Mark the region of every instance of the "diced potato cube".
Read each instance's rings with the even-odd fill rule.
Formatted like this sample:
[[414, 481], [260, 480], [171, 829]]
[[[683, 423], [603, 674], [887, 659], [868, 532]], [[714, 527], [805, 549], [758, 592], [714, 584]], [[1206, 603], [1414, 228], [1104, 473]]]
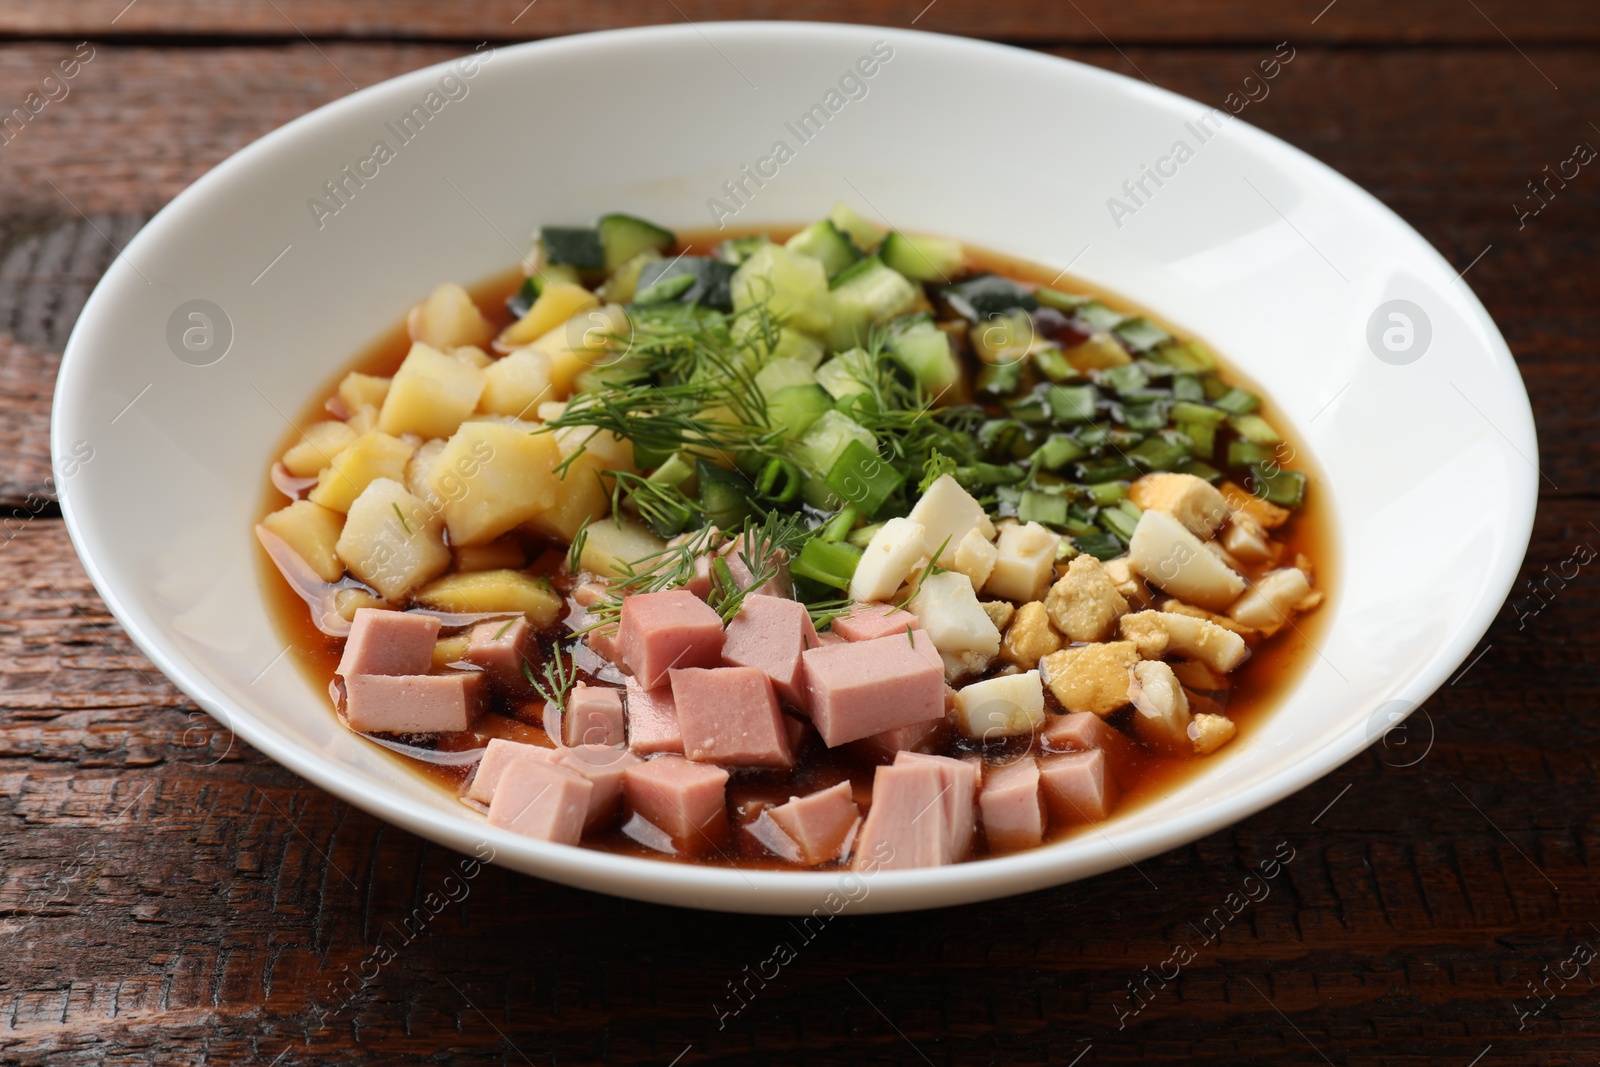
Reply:
[[[585, 523], [598, 521], [610, 513], [610, 483], [602, 480], [600, 474], [613, 468], [599, 452], [586, 451], [570, 462], [562, 474], [554, 503], [529, 521], [528, 527], [545, 536], [570, 543]], [[596, 437], [597, 441], [611, 434], [603, 434]]]
[[458, 284], [446, 283], [436, 287], [426, 300], [412, 308], [408, 318], [408, 327], [412, 340], [440, 349], [486, 345], [493, 336], [493, 326], [481, 313], [466, 290]]
[[373, 376], [351, 371], [338, 385], [337, 394], [347, 411], [352, 413], [364, 406], [370, 405], [375, 408], [381, 408], [391, 384], [391, 378]]
[[340, 512], [347, 512], [358, 496], [376, 479], [383, 478], [399, 482], [404, 479], [407, 462], [413, 453], [412, 447], [398, 438], [381, 432], [371, 431], [359, 436], [335, 457], [330, 465], [318, 473], [318, 484], [308, 494], [309, 501]]
[[339, 452], [356, 440], [358, 434], [342, 421], [321, 421], [310, 425], [302, 432], [300, 440], [286, 451], [282, 459], [285, 468], [295, 477], [305, 478], [314, 476], [330, 464]]
[[551, 434], [529, 432], [515, 426], [486, 421], [464, 423], [450, 439], [428, 476], [428, 483], [442, 503], [444, 517], [453, 545], [469, 545], [489, 542], [542, 513], [556, 502], [561, 483], [553, 469], [560, 461], [558, 448]]
[[552, 282], [547, 284], [523, 317], [502, 332], [497, 343], [506, 349], [534, 343], [581, 312], [600, 306], [600, 300], [592, 293], [573, 282]]
[[552, 393], [550, 374], [552, 359], [549, 353], [519, 348], [491, 364], [484, 369], [485, 387], [479, 399], [479, 410], [490, 414], [507, 415], [520, 418], [528, 417], [540, 401], [549, 399]]
[[1068, 712], [1086, 711], [1105, 717], [1129, 703], [1130, 670], [1140, 661], [1139, 652], [1129, 640], [1065, 648], [1044, 658], [1039, 667], [1052, 693]]
[[347, 621], [353, 621], [355, 612], [363, 608], [388, 609], [392, 606], [363, 588], [348, 587], [336, 591], [334, 598], [334, 606], [337, 613]]
[[1060, 538], [1036, 521], [1022, 525], [1008, 524], [999, 531], [996, 562], [984, 590], [989, 594], [1022, 602], [1043, 600], [1048, 591]]
[[983, 589], [989, 578], [998, 559], [998, 548], [976, 528], [968, 531], [957, 547], [953, 561], [953, 569], [966, 575], [973, 585], [975, 591]]
[[[626, 471], [633, 474], [637, 469], [632, 442], [626, 438], [590, 425], [579, 425], [557, 429], [554, 433], [564, 460], [580, 450], [596, 457], [605, 469]], [[540, 415], [547, 421], [566, 412], [568, 405], [559, 405], [560, 410], [548, 416]], [[540, 405], [541, 412], [545, 409], [546, 405]]]
[[1128, 497], [1141, 509], [1162, 511], [1170, 514], [1200, 539], [1209, 538], [1229, 515], [1229, 509], [1222, 493], [1203, 479], [1189, 474], [1164, 472], [1145, 474], [1131, 484]]
[[580, 375], [588, 370], [614, 365], [626, 354], [627, 344], [615, 338], [631, 336], [632, 325], [623, 309], [614, 304], [584, 310], [539, 338], [530, 346], [532, 350], [548, 354], [550, 358], [551, 394], [561, 399], [571, 394]]
[[469, 546], [455, 546], [452, 550], [456, 571], [463, 572], [508, 569], [519, 570], [527, 564], [526, 555], [521, 545], [512, 537], [502, 537], [486, 544]]
[[1312, 592], [1310, 582], [1305, 573], [1295, 568], [1283, 568], [1262, 576], [1233, 604], [1228, 613], [1234, 620], [1270, 636], [1288, 623], [1297, 605]]
[[425, 438], [449, 437], [474, 410], [484, 387], [484, 373], [419, 341], [413, 345], [394, 378], [379, 415], [379, 429], [391, 434], [414, 432]]
[[1147, 580], [1174, 596], [1206, 608], [1221, 610], [1233, 603], [1245, 590], [1244, 579], [1215, 554], [1177, 519], [1164, 511], [1146, 510], [1141, 516], [1130, 543], [1130, 567]]
[[287, 543], [324, 582], [337, 582], [344, 574], [344, 565], [337, 555], [336, 546], [344, 521], [344, 515], [306, 500], [299, 500], [263, 518], [262, 525]]
[[406, 465], [405, 482], [408, 490], [414, 495], [437, 506], [442, 505], [429, 483], [429, 475], [447, 444], [447, 440], [433, 439], [422, 444], [414, 453]]
[[1187, 696], [1169, 665], [1161, 661], [1144, 660], [1133, 666], [1127, 695], [1137, 711], [1133, 718], [1135, 732], [1150, 745], [1170, 752], [1188, 754], [1192, 747], [1188, 733], [1190, 714]]
[[1194, 716], [1187, 729], [1187, 733], [1192, 742], [1194, 752], [1198, 755], [1208, 755], [1215, 751], [1234, 737], [1236, 733], [1236, 724], [1222, 715], [1206, 713]]
[[441, 670], [453, 663], [465, 660], [471, 636], [465, 633], [450, 637], [439, 638], [436, 643], [432, 658], [432, 666], [434, 670]]
[[337, 544], [337, 553], [351, 572], [389, 601], [401, 601], [409, 592], [446, 570], [453, 559], [443, 537], [443, 524], [429, 507], [393, 479], [379, 478], [370, 483], [353, 503]]
[[992, 678], [965, 686], [957, 692], [954, 699], [953, 718], [958, 728], [967, 737], [981, 740], [1030, 734], [1045, 721], [1043, 687], [1038, 670], [1029, 670], [1022, 673]]
[[995, 537], [995, 527], [978, 501], [946, 473], [932, 483], [910, 512], [910, 518], [924, 526], [926, 533], [927, 553], [931, 556], [938, 551], [937, 565], [953, 569], [956, 551], [969, 531], [977, 529], [984, 538]]
[[639, 523], [625, 517], [614, 516], [606, 521], [593, 523], [585, 532], [585, 540], [579, 564], [581, 569], [606, 577], [624, 573], [627, 565], [636, 563], [664, 551], [665, 542]]
[[1110, 636], [1119, 618], [1128, 612], [1129, 606], [1098, 559], [1085, 554], [1073, 559], [1064, 575], [1051, 588], [1045, 602], [1051, 621], [1070, 640], [1076, 642], [1102, 641]]
[[1036, 667], [1042, 658], [1060, 649], [1063, 644], [1062, 636], [1057, 632], [1050, 619], [1044, 603], [1036, 601], [1018, 607], [1003, 638], [1000, 653], [1001, 657], [1009, 662], [1025, 669]]
[[861, 556], [849, 585], [850, 600], [865, 602], [888, 600], [915, 569], [924, 555], [924, 529], [921, 524], [906, 518], [897, 517], [888, 520], [876, 532]]
[[467, 365], [480, 370], [485, 369], [493, 363], [494, 359], [481, 348], [474, 346], [458, 346], [447, 351], [448, 355]]
[[535, 628], [549, 627], [564, 611], [564, 602], [548, 583], [522, 571], [505, 569], [446, 575], [416, 592], [415, 602], [434, 610], [458, 613], [517, 612], [525, 614]]
[[380, 408], [369, 404], [364, 404], [353, 410], [347, 419], [346, 424], [358, 435], [372, 432], [378, 428]]
[[973, 653], [983, 657], [993, 657], [999, 652], [1000, 634], [988, 614], [979, 603], [969, 580], [962, 574], [952, 571], [931, 575], [923, 581], [917, 594], [906, 606], [906, 610], [916, 617], [940, 654], [950, 656]]

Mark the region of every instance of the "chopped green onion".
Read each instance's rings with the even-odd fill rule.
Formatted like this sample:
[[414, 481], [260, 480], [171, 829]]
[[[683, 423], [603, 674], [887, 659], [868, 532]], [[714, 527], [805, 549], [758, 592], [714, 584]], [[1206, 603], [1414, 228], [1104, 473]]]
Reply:
[[884, 524], [877, 523], [858, 528], [850, 532], [845, 540], [849, 544], [864, 550], [870, 543], [872, 539]]
[[1199, 378], [1192, 374], [1183, 373], [1174, 375], [1172, 385], [1173, 394], [1176, 399], [1182, 401], [1202, 401], [1205, 397], [1204, 388]]
[[773, 457], [763, 467], [755, 485], [759, 493], [779, 503], [789, 503], [798, 497], [804, 477], [799, 468], [793, 463], [781, 458]]
[[1247, 488], [1255, 495], [1275, 504], [1285, 507], [1299, 507], [1303, 502], [1306, 485], [1306, 476], [1300, 472], [1258, 464], [1251, 467], [1252, 477], [1247, 480]]
[[1119, 394], [1125, 394], [1142, 389], [1149, 383], [1149, 377], [1139, 365], [1131, 363], [1101, 371], [1097, 377]]
[[1125, 501], [1120, 504], [1103, 509], [1100, 514], [1099, 521], [1101, 525], [1124, 541], [1130, 540], [1140, 518], [1130, 502]]
[[1041, 286], [1034, 291], [1034, 297], [1040, 305], [1065, 312], [1072, 312], [1093, 301], [1091, 297], [1066, 293], [1052, 288]]
[[1026, 474], [1022, 467], [1015, 464], [1000, 465], [980, 462], [975, 464], [958, 468], [954, 478], [964, 487], [979, 486], [1006, 486], [1020, 481]]
[[1227, 461], [1230, 466], [1243, 466], [1272, 463], [1276, 455], [1272, 450], [1248, 441], [1236, 440], [1229, 443]]
[[1158, 347], [1150, 354], [1155, 358], [1181, 371], [1192, 372], [1210, 371], [1216, 367], [1215, 360], [1204, 346], [1194, 341], [1184, 343], [1173, 341]]
[[1129, 486], [1125, 481], [1109, 481], [1088, 486], [1088, 496], [1098, 505], [1104, 506], [1117, 503], [1127, 499]]
[[1123, 409], [1123, 421], [1129, 429], [1144, 431], [1160, 430], [1168, 424], [1168, 416], [1163, 403], [1150, 403], [1138, 405], [1125, 405]]
[[1136, 352], [1142, 352], [1156, 347], [1172, 340], [1171, 334], [1143, 317], [1137, 317], [1123, 321], [1114, 327], [1113, 331], [1119, 339]]
[[1258, 414], [1235, 415], [1228, 423], [1240, 437], [1255, 444], [1264, 445], [1274, 445], [1282, 443], [1283, 438], [1274, 427]]
[[1097, 449], [1107, 444], [1110, 438], [1110, 431], [1107, 425], [1098, 423], [1081, 429], [1076, 432], [1075, 437], [1079, 444], [1088, 449]]
[[980, 372], [977, 379], [976, 388], [979, 393], [997, 396], [1008, 396], [1015, 392], [1020, 385], [1023, 364], [1019, 361], [1002, 364], [986, 364]]
[[1128, 480], [1138, 476], [1139, 472], [1134, 464], [1119, 456], [1082, 461], [1077, 466], [1083, 481], [1087, 484], [1118, 480]]
[[906, 478], [901, 473], [858, 440], [850, 440], [824, 479], [827, 486], [860, 512], [870, 518], [875, 516], [889, 498], [899, 491]]
[[1204, 423], [1212, 426], [1219, 425], [1229, 419], [1228, 412], [1214, 406], [1188, 401], [1181, 401], [1173, 405], [1170, 414], [1174, 422]]
[[1141, 466], [1151, 470], [1170, 471], [1190, 456], [1190, 448], [1180, 440], [1164, 437], [1152, 436], [1128, 453], [1128, 457]]
[[1029, 395], [1010, 402], [1005, 405], [1007, 411], [1015, 419], [1029, 423], [1044, 423], [1050, 421], [1052, 410], [1044, 398], [1037, 395]]
[[1113, 329], [1125, 321], [1128, 317], [1097, 300], [1091, 300], [1080, 305], [1076, 310], [1078, 317], [1094, 329], [1108, 331]]
[[790, 564], [791, 573], [837, 589], [847, 589], [862, 556], [861, 550], [847, 543], [830, 543], [815, 538], [806, 542], [798, 555]]
[[1214, 425], [1202, 422], [1178, 422], [1177, 431], [1189, 440], [1191, 450], [1194, 455], [1209, 458], [1213, 455], [1215, 448], [1215, 439], [1216, 429]]
[[1065, 497], [1033, 490], [1023, 491], [1018, 507], [1018, 518], [1024, 522], [1037, 522], [1049, 526], [1061, 526], [1065, 524], [1068, 516], [1068, 502]]
[[673, 275], [654, 282], [635, 293], [634, 303], [640, 305], [666, 302], [675, 300], [694, 285], [698, 276], [690, 271]]
[[1081, 552], [1094, 557], [1103, 562], [1114, 559], [1126, 553], [1123, 542], [1113, 535], [1097, 531], [1074, 536], [1075, 547]]
[[1007, 458], [1019, 458], [1028, 453], [1030, 446], [1026, 429], [1021, 422], [1015, 419], [996, 419], [986, 421], [978, 428], [977, 441], [985, 455]]
[[1046, 392], [1046, 401], [1058, 422], [1083, 422], [1093, 419], [1098, 398], [1097, 391], [1093, 385], [1071, 386], [1051, 385]]
[[1082, 377], [1079, 371], [1068, 361], [1060, 348], [1052, 347], [1042, 347], [1033, 353], [1034, 362], [1044, 376], [1054, 382], [1070, 381]]
[[1215, 406], [1232, 415], [1244, 415], [1253, 412], [1260, 404], [1259, 398], [1248, 391], [1233, 387], [1214, 400]]
[[1087, 456], [1088, 452], [1081, 444], [1065, 434], [1056, 433], [1050, 436], [1033, 454], [1034, 469], [1057, 470], [1069, 463]]
[[821, 535], [822, 540], [832, 543], [844, 540], [849, 536], [859, 515], [855, 508], [848, 506], [843, 509], [825, 526]]
[[1194, 459], [1181, 464], [1176, 468], [1177, 472], [1191, 475], [1202, 479], [1213, 484], [1220, 482], [1224, 475], [1215, 468], [1206, 463]]

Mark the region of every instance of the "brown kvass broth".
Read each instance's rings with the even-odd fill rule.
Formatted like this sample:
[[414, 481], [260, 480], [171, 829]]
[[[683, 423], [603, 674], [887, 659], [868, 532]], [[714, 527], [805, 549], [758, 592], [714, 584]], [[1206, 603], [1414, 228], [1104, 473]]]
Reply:
[[[1323, 604], [1255, 647], [1247, 661], [1230, 675], [1231, 689], [1211, 695], [1218, 707], [1198, 701], [1194, 711], [1223, 711], [1237, 725], [1237, 736], [1211, 757], [1182, 758], [1161, 754], [1140, 742], [1127, 728], [1130, 709], [1124, 708], [1108, 719], [1128, 737], [1135, 755], [1111, 819], [1170, 793], [1250, 737], [1297, 682], [1316, 653], [1338, 584], [1336, 549], [1326, 483], [1307, 454], [1296, 448], [1289, 465], [1308, 474], [1305, 501], [1273, 535], [1291, 560], [1299, 552], [1311, 561]], [[828, 750], [812, 732], [797, 752], [793, 770], [732, 769], [727, 791], [732, 831], [713, 848], [693, 855], [669, 855], [644, 847], [615, 828], [600, 834], [585, 834], [582, 846], [662, 860], [750, 868], [795, 869], [739, 830], [766, 806], [849, 780], [863, 809], [869, 801], [877, 762], [852, 753], [849, 746]], [[299, 669], [324, 693], [333, 678], [343, 642], [316, 629], [305, 606], [258, 543], [256, 551], [269, 610]], [[1126, 315], [1142, 315], [1180, 337], [1191, 337], [1144, 308], [1081, 280], [1034, 264], [966, 245], [967, 265], [1028, 284], [1040, 284], [1093, 296]], [[440, 750], [478, 749], [495, 736], [551, 748], [557, 743], [543, 729], [541, 701], [508, 702], [497, 697], [472, 732], [439, 736]], [[396, 371], [411, 345], [403, 315], [348, 364], [336, 368], [299, 414], [297, 426], [325, 418], [324, 401], [351, 370], [386, 378]], [[520, 269], [513, 269], [468, 288], [483, 314], [499, 329], [513, 321], [505, 303], [524, 280]], [[532, 573], [545, 575], [564, 596], [577, 583], [565, 573], [566, 545], [529, 537], [525, 543]], [[983, 751], [987, 760], [1001, 764], [1025, 755], [1032, 740], [1018, 737], [999, 745], [971, 741], [950, 730], [940, 751], [954, 756]], [[748, 230], [682, 232], [674, 254], [705, 255], [728, 238], [765, 233], [782, 240], [795, 228], [759, 227]], [[391, 754], [434, 785], [454, 795], [470, 775], [471, 767], [445, 766]], [[1270, 396], [1219, 357], [1219, 372], [1228, 381], [1262, 397], [1258, 413], [1280, 429], [1290, 424], [1278, 414]], [[1045, 844], [1089, 832], [1098, 823], [1048, 827]], [[285, 505], [285, 496], [267, 479], [259, 511], [260, 517]], [[540, 641], [546, 656], [558, 641], [565, 649], [572, 644], [560, 620]], [[288, 432], [273, 456], [279, 456], [299, 440], [298, 432]], [[611, 685], [580, 669], [578, 679], [591, 684]], [[979, 834], [971, 859], [989, 855]], [[1047, 712], [1063, 712], [1045, 687]]]

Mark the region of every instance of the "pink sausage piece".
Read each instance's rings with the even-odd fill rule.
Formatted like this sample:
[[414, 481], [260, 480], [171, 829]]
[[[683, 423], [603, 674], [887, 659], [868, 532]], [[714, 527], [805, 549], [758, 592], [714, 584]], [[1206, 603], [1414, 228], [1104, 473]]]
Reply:
[[588, 814], [594, 785], [580, 774], [549, 761], [521, 758], [506, 765], [493, 792], [488, 818], [491, 825], [531, 837], [573, 846], [580, 841]]
[[712, 669], [673, 669], [668, 675], [688, 760], [736, 766], [771, 767], [791, 767], [794, 761], [788, 733], [769, 676], [755, 667], [724, 667]]
[[619, 636], [621, 661], [643, 686], [653, 688], [667, 682], [667, 673], [671, 668], [714, 667], [719, 664], [724, 637], [722, 622], [717, 613], [690, 592], [679, 589], [629, 596], [623, 600]]
[[358, 674], [345, 679], [346, 697], [345, 714], [351, 728], [363, 732], [408, 734], [464, 731], [471, 727], [483, 711], [486, 686], [483, 674], [477, 671], [460, 670], [438, 675], [421, 674], [404, 676]]
[[817, 635], [806, 607], [796, 601], [758, 594], [748, 594], [738, 614], [729, 622], [721, 652], [722, 662], [728, 666], [757, 668], [770, 678], [780, 700], [791, 706], [803, 708], [805, 699], [802, 652], [818, 644]]
[[682, 754], [684, 750], [683, 736], [670, 686], [647, 689], [638, 683], [637, 679], [630, 677], [626, 681], [626, 710], [628, 745], [632, 752], [641, 757], [664, 753]]
[[628, 805], [640, 816], [667, 834], [686, 851], [700, 851], [726, 834], [727, 825], [726, 798], [727, 771], [714, 765], [693, 763], [678, 755], [664, 755], [626, 767], [624, 773], [624, 792]]
[[1042, 791], [1052, 821], [1066, 824], [1103, 821], [1110, 815], [1118, 794], [1116, 782], [1110, 771], [1105, 751], [1097, 749], [1087, 751], [1048, 756], [1039, 761]]
[[810, 717], [829, 748], [915, 723], [944, 717], [944, 671], [919, 651], [902, 635], [808, 649], [802, 654]]
[[876, 768], [871, 803], [856, 842], [855, 859], [857, 867], [868, 861], [876, 862], [881, 869], [902, 869], [945, 865], [953, 862], [950, 846], [952, 836], [942, 797], [947, 789], [946, 778], [940, 766], [927, 762], [911, 762]]
[[607, 746], [624, 744], [626, 737], [626, 729], [621, 689], [580, 684], [572, 689], [567, 696], [566, 707], [561, 719], [562, 741], [565, 746], [593, 745]]
[[355, 612], [348, 638], [335, 673], [347, 679], [357, 675], [424, 675], [431, 669], [433, 652], [440, 628], [440, 621], [436, 617], [384, 609], [362, 608]]
[[847, 641], [864, 641], [904, 632], [916, 623], [915, 617], [909, 613], [887, 604], [856, 604], [847, 614], [834, 619], [830, 631]]
[[766, 813], [796, 845], [803, 863], [812, 866], [839, 858], [846, 847], [848, 837], [856, 830], [860, 818], [850, 782], [844, 781], [829, 788], [796, 798], [770, 809]]
[[524, 615], [512, 620], [492, 620], [476, 624], [470, 632], [466, 660], [483, 670], [493, 690], [509, 697], [527, 697], [533, 689], [524, 673], [524, 664], [531, 664], [536, 655], [536, 632]]
[[896, 755], [894, 765], [930, 765], [938, 769], [942, 777], [941, 803], [945, 811], [945, 823], [949, 837], [949, 853], [954, 861], [962, 860], [970, 853], [975, 833], [975, 802], [979, 781], [981, 764], [937, 755], [903, 751]]
[[1131, 739], [1097, 715], [1089, 712], [1076, 712], [1060, 716], [1050, 715], [1038, 735], [1042, 748], [1048, 753], [1100, 750], [1105, 752], [1110, 771], [1119, 784], [1129, 785], [1128, 777], [1135, 750]]
[[1045, 816], [1041, 798], [1039, 765], [1033, 757], [1027, 757], [1006, 765], [989, 767], [979, 797], [980, 815], [990, 849], [1008, 851], [1033, 847], [1042, 843], [1045, 826]]

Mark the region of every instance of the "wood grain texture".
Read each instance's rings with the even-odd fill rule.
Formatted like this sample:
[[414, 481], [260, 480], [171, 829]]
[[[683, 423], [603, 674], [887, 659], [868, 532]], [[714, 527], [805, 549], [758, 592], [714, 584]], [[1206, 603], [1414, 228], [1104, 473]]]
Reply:
[[1583, 0], [1548, 0], [1535, 6], [1508, 0], [1476, 0], [1476, 8], [1449, 0], [1415, 0], [1402, 6], [1379, 0], [1184, 0], [1168, 4], [1131, 4], [1111, 0], [997, 5], [976, 0], [899, 0], [857, 4], [842, 0], [750, 0], [592, 0], [583, 4], [520, 0], [487, 0], [471, 4], [441, 4], [412, 0], [197, 0], [80, 0], [70, 5], [43, 0], [10, 0], [0, 11], [0, 33], [101, 38], [137, 35], [170, 37], [211, 36], [488, 40], [520, 39], [647, 24], [683, 24], [754, 18], [868, 23], [1031, 43], [1175, 43], [1291, 40], [1378, 43], [1503, 43], [1506, 34], [1523, 45], [1596, 40], [1593, 11]]
[[[784, 919], [707, 915], [603, 898], [480, 866], [347, 807], [251, 750], [201, 714], [138, 653], [95, 595], [52, 508], [38, 503], [54, 357], [95, 279], [151, 212], [225, 155], [304, 110], [371, 82], [464, 51], [462, 43], [308, 43], [272, 25], [274, 4], [141, 0], [107, 30], [86, 27], [124, 5], [13, 3], [0, 12], [0, 33], [282, 35], [283, 42], [168, 46], [102, 44], [65, 98], [0, 150], [0, 334], [0, 452], [0, 786], [0, 1062], [39, 1065], [241, 1063], [659, 1064], [976, 1064], [1403, 1065], [1594, 1064], [1600, 1044], [1600, 973], [1568, 965], [1579, 946], [1600, 951], [1600, 821], [1592, 797], [1600, 747], [1600, 615], [1594, 564], [1537, 596], [1532, 588], [1581, 546], [1600, 547], [1600, 463], [1593, 432], [1600, 184], [1585, 172], [1521, 229], [1510, 204], [1578, 139], [1600, 144], [1587, 110], [1600, 93], [1592, 8], [1477, 3], [1524, 46], [1419, 49], [1303, 48], [1248, 119], [1334, 165], [1394, 207], [1461, 268], [1489, 248], [1466, 275], [1510, 340], [1535, 405], [1549, 478], [1522, 580], [1472, 665], [1395, 735], [1298, 795], [1197, 843], [1083, 883], [1000, 902], [898, 917], [841, 916], [808, 937]], [[1324, 6], [1193, 1], [1169, 6], [1077, 4], [1114, 38], [1187, 41], [1278, 39]], [[474, 38], [515, 6], [275, 2], [314, 36]], [[1255, 47], [1111, 48], [1102, 44], [1056, 50], [1206, 100], [1219, 101], [1258, 56]], [[1485, 40], [1471, 5], [1419, 2], [1394, 15], [1365, 0], [1340, 0], [1313, 28], [1333, 40]], [[1074, 7], [1010, 11], [940, 0], [917, 25], [1041, 41], [1084, 40]], [[0, 101], [19, 98], [72, 45], [41, 41], [0, 45]], [[532, 35], [648, 15], [649, 8], [539, 2], [516, 25]], [[729, 987], [760, 971], [781, 941], [797, 956], [738, 1005]], [[679, 4], [692, 19], [768, 13], [758, 5]], [[1292, 848], [1293, 859], [1265, 881], [1258, 865]], [[1179, 944], [1195, 955], [1163, 984]], [[906, 22], [904, 16], [875, 5], [858, 17]], [[1261, 898], [1230, 911], [1229, 893]], [[818, 5], [789, 17], [837, 16]]]

